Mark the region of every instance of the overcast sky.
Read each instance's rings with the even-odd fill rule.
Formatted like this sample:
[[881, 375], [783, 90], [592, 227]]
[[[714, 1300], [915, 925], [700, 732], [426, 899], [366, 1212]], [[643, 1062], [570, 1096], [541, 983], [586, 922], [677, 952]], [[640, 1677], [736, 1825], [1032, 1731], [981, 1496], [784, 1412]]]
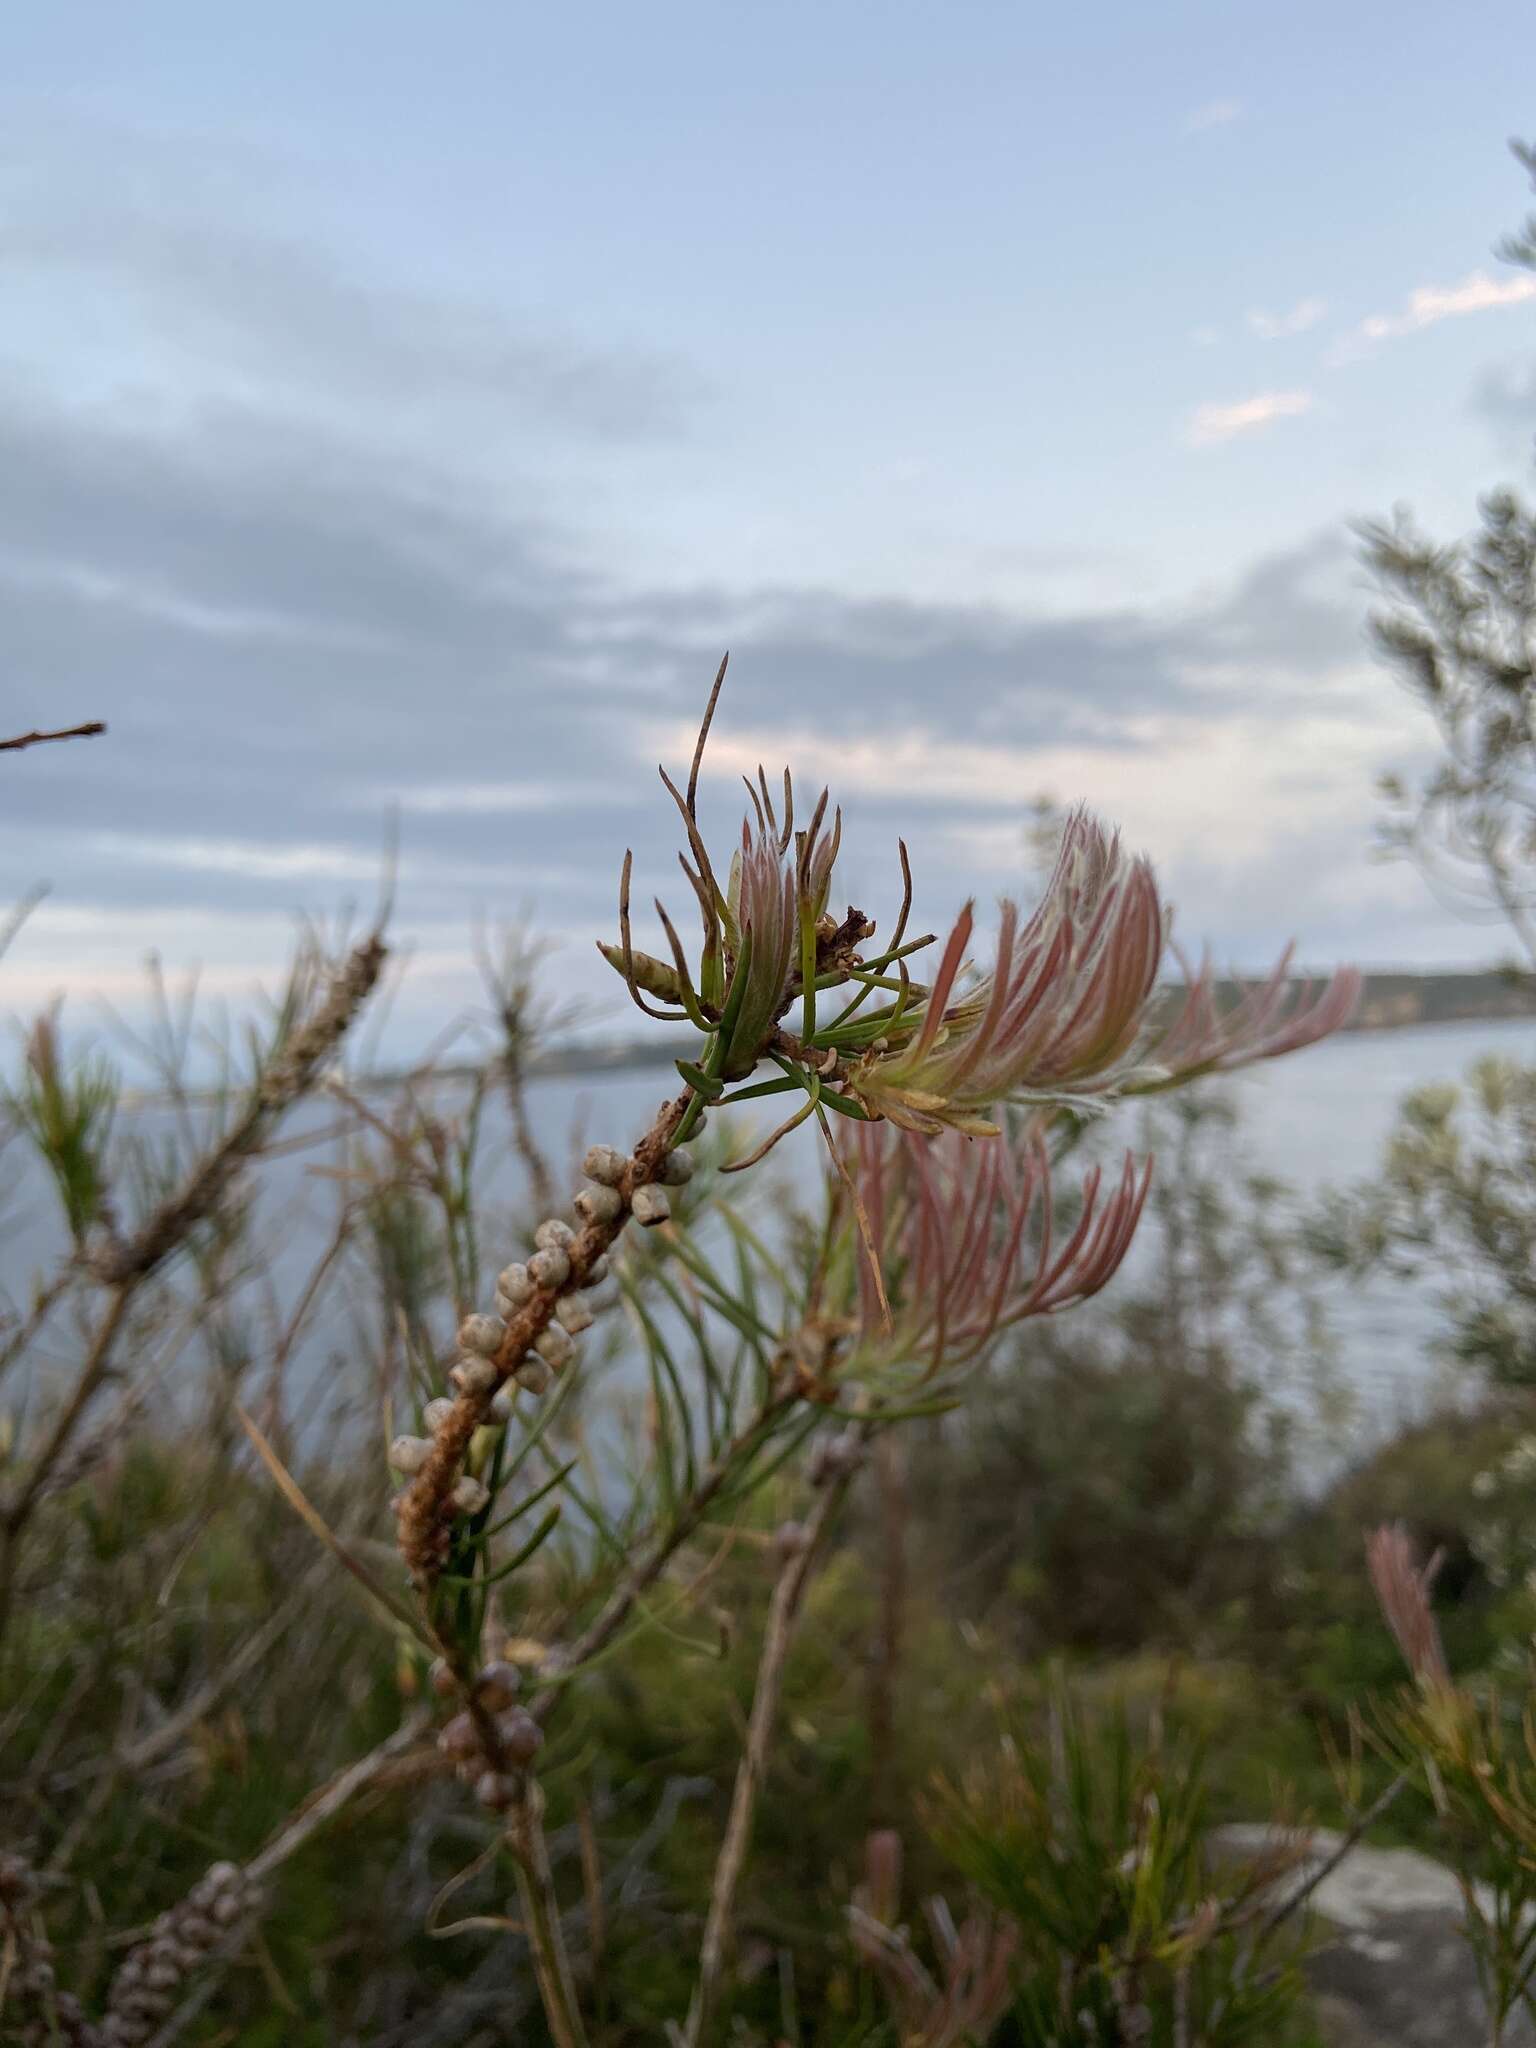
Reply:
[[45, 879], [52, 891], [4, 962], [0, 1003], [25, 1010], [61, 987], [130, 1002], [148, 949], [236, 997], [281, 961], [296, 913], [373, 900], [388, 808], [400, 811], [399, 935], [417, 955], [397, 1027], [403, 1044], [464, 1004], [473, 921], [527, 910], [562, 935], [569, 985], [597, 994], [620, 856], [635, 845], [638, 900], [680, 889], [656, 760], [679, 764], [722, 648], [733, 660], [708, 787], [721, 838], [740, 815], [730, 778], [759, 761], [832, 783], [846, 810], [844, 898], [888, 919], [897, 831], [909, 840], [929, 921], [1023, 882], [1025, 807], [1040, 792], [1097, 805], [1158, 861], [1186, 941], [1256, 968], [1294, 933], [1308, 962], [1441, 963], [1490, 958], [1499, 938], [1449, 917], [1411, 873], [1369, 859], [1376, 774], [1425, 760], [1428, 728], [1369, 656], [1349, 522], [1404, 501], [1447, 536], [1471, 524], [1479, 491], [1527, 478], [1536, 413], [1536, 280], [1489, 253], [1527, 208], [1506, 137], [1536, 132], [1528, 0], [1442, 5], [851, 5], [528, 5], [270, 0], [261, 7], [52, 3], [13, 11], [0, 35], [0, 705], [7, 730], [105, 716], [108, 738], [6, 757], [0, 850], [8, 898]]

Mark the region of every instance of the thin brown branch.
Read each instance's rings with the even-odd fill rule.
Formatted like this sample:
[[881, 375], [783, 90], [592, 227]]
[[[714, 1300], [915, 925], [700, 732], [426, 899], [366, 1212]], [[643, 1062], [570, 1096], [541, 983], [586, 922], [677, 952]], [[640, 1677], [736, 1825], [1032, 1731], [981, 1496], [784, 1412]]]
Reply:
[[280, 1431], [283, 1402], [283, 1385], [287, 1364], [302, 1329], [323, 1288], [334, 1265], [350, 1245], [354, 1222], [354, 1205], [343, 1199], [332, 1237], [313, 1265], [307, 1280], [274, 1345], [268, 1370], [263, 1419], [268, 1434], [276, 1436]]
[[101, 735], [107, 731], [107, 725], [101, 721], [91, 721], [69, 728], [49, 731], [35, 730], [28, 733], [0, 740], [0, 751], [20, 750], [41, 743], [54, 742]]
[[1335, 1848], [1316, 1870], [1259, 1919], [1255, 1940], [1262, 1941], [1302, 1908], [1324, 1881], [1337, 1869], [1344, 1859], [1358, 1844], [1371, 1826], [1385, 1814], [1408, 1783], [1407, 1773], [1401, 1773], [1391, 1781], [1381, 1794], [1356, 1819]]
[[337, 1047], [376, 985], [388, 953], [376, 931], [354, 949], [333, 978], [325, 998], [311, 1018], [291, 1032], [264, 1067], [244, 1114], [230, 1132], [197, 1164], [182, 1186], [155, 1210], [131, 1240], [113, 1248], [96, 1262], [99, 1276], [112, 1285], [146, 1278], [184, 1239], [189, 1230], [212, 1211], [236, 1172], [260, 1147], [274, 1122], [311, 1086], [324, 1059]]
[[[645, 1555], [633, 1564], [581, 1636], [561, 1653], [564, 1667], [575, 1672], [606, 1648], [624, 1625], [638, 1600], [660, 1575], [675, 1554], [702, 1521], [721, 1490], [740, 1465], [744, 1455], [755, 1453], [770, 1425], [799, 1397], [791, 1384], [769, 1394], [752, 1420], [701, 1475], [692, 1493]], [[547, 1721], [563, 1690], [552, 1686], [532, 1701], [530, 1710], [541, 1723]]]
[[907, 1597], [907, 1529], [909, 1513], [905, 1453], [894, 1432], [884, 1431], [877, 1440], [874, 1457], [879, 1504], [879, 1615], [870, 1663], [869, 1720], [871, 1764], [871, 1827], [879, 1829], [894, 1823], [896, 1701], [899, 1692]]
[[201, 1222], [215, 1212], [237, 1170], [259, 1150], [275, 1122], [312, 1084], [322, 1062], [344, 1036], [378, 980], [387, 954], [380, 935], [374, 931], [349, 954], [311, 1016], [288, 1029], [258, 1076], [244, 1116], [203, 1158], [183, 1183], [126, 1242], [114, 1242], [93, 1261], [93, 1269], [111, 1295], [69, 1395], [25, 1475], [0, 1512], [0, 1636], [4, 1635], [14, 1591], [19, 1552], [26, 1526], [82, 1420], [111, 1369], [113, 1346], [139, 1289]]
[[737, 1891], [749, 1846], [758, 1794], [766, 1773], [787, 1659], [802, 1601], [828, 1528], [847, 1491], [852, 1472], [845, 1471], [827, 1482], [805, 1527], [800, 1544], [782, 1569], [772, 1596], [742, 1758], [737, 1773], [726, 1831], [715, 1869], [693, 2003], [683, 2036], [687, 2048], [700, 2048], [720, 1993]]
[[[337, 1774], [305, 1803], [240, 1873], [247, 1885], [254, 1887], [271, 1875], [353, 1799], [388, 1774], [401, 1757], [421, 1740], [430, 1717], [424, 1713], [413, 1716], [375, 1748]], [[153, 2035], [145, 2048], [170, 2048], [208, 2003], [218, 1985], [218, 1965], [227, 1963], [251, 1933], [248, 1922], [232, 1929], [229, 1938], [209, 1956], [197, 1985]]]
[[28, 1350], [52, 1310], [80, 1277], [81, 1265], [77, 1254], [72, 1252], [61, 1264], [54, 1274], [38, 1291], [28, 1312], [0, 1345], [0, 1377]]
[[169, 1754], [196, 1723], [206, 1718], [243, 1675], [257, 1665], [287, 1630], [330, 1569], [325, 1558], [317, 1557], [286, 1599], [278, 1603], [260, 1627], [246, 1637], [226, 1663], [194, 1691], [175, 1713], [143, 1739], [90, 1767], [90, 1775], [99, 1769], [139, 1773]]
[[113, 1345], [124, 1321], [134, 1290], [129, 1284], [116, 1286], [93, 1336], [75, 1383], [43, 1446], [33, 1458], [27, 1476], [0, 1515], [0, 1638], [5, 1632], [13, 1593], [19, 1546], [28, 1520], [49, 1478], [85, 1412], [109, 1372]]
[[265, 1880], [350, 1801], [387, 1773], [388, 1769], [423, 1737], [431, 1717], [424, 1711], [410, 1716], [394, 1733], [361, 1758], [345, 1768], [314, 1793], [245, 1868], [247, 1876], [258, 1883]]
[[494, 1064], [503, 1081], [512, 1128], [514, 1148], [527, 1173], [531, 1196], [540, 1214], [552, 1214], [557, 1200], [555, 1179], [548, 1156], [535, 1135], [527, 1110], [527, 1071], [530, 1060], [551, 1031], [571, 1022], [579, 1011], [579, 1004], [553, 1009], [538, 1000], [539, 973], [551, 943], [537, 939], [523, 924], [514, 924], [503, 932], [499, 959], [483, 932], [476, 938], [480, 977], [493, 1005], [502, 1040]]
[[556, 2048], [587, 2048], [587, 2038], [580, 2015], [542, 1823], [543, 1793], [536, 1783], [526, 1779], [524, 1794], [509, 1817], [508, 1839], [516, 1862], [523, 1922], [540, 1994]]

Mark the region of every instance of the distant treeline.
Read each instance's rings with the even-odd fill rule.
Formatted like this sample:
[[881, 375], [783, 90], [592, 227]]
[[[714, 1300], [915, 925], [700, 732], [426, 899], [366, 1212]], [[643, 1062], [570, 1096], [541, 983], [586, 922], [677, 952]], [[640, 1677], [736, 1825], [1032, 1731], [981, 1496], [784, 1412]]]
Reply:
[[1367, 975], [1363, 999], [1352, 1029], [1374, 1029], [1486, 1019], [1536, 1017], [1536, 980], [1515, 968], [1477, 971], [1422, 973], [1374, 973]]
[[[1379, 1030], [1487, 1019], [1536, 1018], [1536, 976], [1511, 968], [1446, 972], [1380, 972], [1367, 974], [1361, 1006], [1348, 1031]], [[696, 1036], [683, 1035], [576, 1040], [540, 1049], [527, 1060], [524, 1071], [529, 1078], [553, 1078], [671, 1066], [676, 1059], [695, 1057], [698, 1047]], [[1217, 983], [1218, 1001], [1225, 1007], [1237, 1001], [1241, 994], [1262, 985], [1256, 980], [1224, 980]], [[482, 1070], [475, 1062], [445, 1062], [432, 1069], [438, 1080], [461, 1080]], [[388, 1090], [406, 1080], [408, 1070], [375, 1070], [361, 1085]], [[154, 1091], [125, 1090], [123, 1101], [143, 1106], [164, 1099]], [[1320, 985], [1327, 975], [1302, 972], [1295, 977], [1296, 984]], [[1167, 1001], [1178, 1000], [1178, 984], [1168, 984]]]

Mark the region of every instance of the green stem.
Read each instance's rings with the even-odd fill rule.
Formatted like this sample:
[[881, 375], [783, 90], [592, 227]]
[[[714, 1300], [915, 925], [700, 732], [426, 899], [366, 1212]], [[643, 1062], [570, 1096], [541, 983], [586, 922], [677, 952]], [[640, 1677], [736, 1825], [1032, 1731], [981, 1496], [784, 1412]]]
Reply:
[[589, 2048], [579, 2012], [542, 1825], [542, 1792], [531, 1782], [512, 1818], [509, 1837], [517, 1869], [519, 1897], [538, 1988], [556, 2048]]

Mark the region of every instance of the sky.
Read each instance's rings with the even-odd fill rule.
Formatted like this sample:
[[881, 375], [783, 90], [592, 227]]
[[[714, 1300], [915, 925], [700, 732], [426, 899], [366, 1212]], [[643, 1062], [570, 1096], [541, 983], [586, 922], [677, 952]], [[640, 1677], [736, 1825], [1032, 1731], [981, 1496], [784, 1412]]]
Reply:
[[1033, 883], [1025, 827], [1035, 798], [1090, 802], [1155, 860], [1187, 945], [1257, 970], [1293, 936], [1306, 963], [1465, 964], [1494, 958], [1501, 938], [1440, 906], [1410, 869], [1371, 858], [1378, 774], [1423, 772], [1432, 733], [1370, 653], [1354, 523], [1402, 503], [1445, 538], [1472, 525], [1480, 492], [1528, 480], [1536, 421], [1536, 280], [1492, 255], [1530, 200], [1506, 139], [1536, 133], [1527, 2], [1444, 6], [855, 4], [543, 5], [270, 0], [260, 8], [54, 0], [0, 26], [0, 721], [8, 731], [106, 718], [107, 737], [6, 756], [0, 861], [8, 901], [49, 886], [0, 967], [0, 1008], [26, 1014], [66, 989], [77, 1021], [140, 1003], [147, 954], [236, 1005], [277, 975], [299, 917], [371, 912], [396, 818], [395, 936], [411, 965], [389, 1028], [400, 1048], [430, 1037], [475, 998], [474, 930], [523, 917], [559, 940], [553, 976], [600, 1029], [638, 1026], [590, 943], [612, 933], [619, 861], [635, 848], [637, 902], [680, 901], [672, 814], [655, 765], [682, 766], [720, 653], [732, 664], [702, 787], [716, 845], [739, 830], [743, 770], [829, 783], [846, 819], [839, 896], [889, 924], [904, 836], [928, 926]]

